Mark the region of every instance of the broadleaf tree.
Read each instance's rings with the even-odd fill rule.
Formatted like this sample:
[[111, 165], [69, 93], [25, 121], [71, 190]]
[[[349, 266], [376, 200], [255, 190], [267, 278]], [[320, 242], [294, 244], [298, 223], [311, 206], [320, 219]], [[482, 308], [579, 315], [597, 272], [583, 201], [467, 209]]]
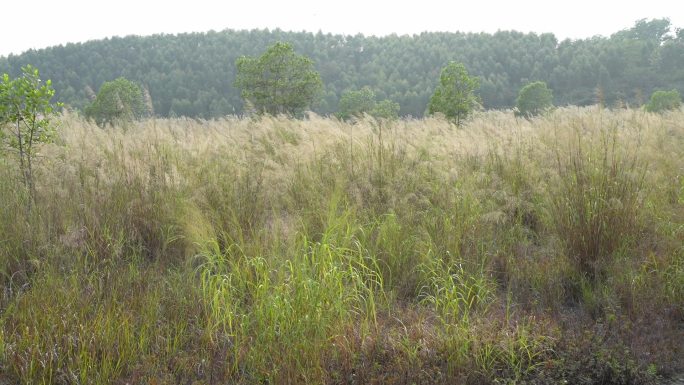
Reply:
[[106, 82], [101, 86], [95, 99], [85, 110], [85, 114], [88, 119], [93, 119], [99, 127], [104, 127], [108, 125], [122, 124], [126, 124], [141, 118], [146, 114], [147, 110], [142, 89], [136, 84], [127, 79], [120, 77], [113, 81]]
[[428, 114], [442, 113], [448, 119], [460, 126], [465, 119], [469, 116], [479, 103], [479, 99], [475, 93], [479, 88], [479, 78], [469, 76], [467, 70], [463, 64], [451, 61], [447, 66], [442, 69], [439, 84], [436, 89], [429, 102], [428, 109]]
[[281, 114], [296, 115], [311, 107], [321, 93], [322, 87], [321, 77], [315, 69], [312, 60], [304, 56], [296, 54], [291, 44], [279, 42], [269, 47], [260, 57], [250, 57], [242, 56], [236, 60], [236, 75], [235, 86], [241, 90], [241, 95], [248, 109], [252, 109], [258, 114], [267, 114], [274, 115]]
[[377, 119], [386, 119], [390, 120], [397, 119], [399, 115], [400, 107], [399, 103], [389, 99], [384, 99], [384, 100], [377, 102], [369, 114]]
[[527, 118], [541, 114], [553, 108], [553, 95], [552, 90], [548, 88], [545, 82], [537, 81], [525, 85], [519, 92], [516, 104], [515, 116], [522, 116]]
[[29, 210], [35, 197], [34, 172], [34, 163], [40, 145], [51, 141], [53, 137], [56, 127], [52, 120], [56, 113], [56, 109], [59, 105], [50, 102], [55, 93], [50, 80], [43, 82], [40, 78], [38, 70], [30, 65], [22, 68], [22, 75], [15, 79], [11, 79], [8, 74], [4, 74], [0, 83], [0, 135], [3, 146], [15, 152], [18, 158], [20, 172], [24, 184], [30, 195]]
[[354, 117], [360, 117], [367, 113], [377, 119], [394, 119], [398, 118], [400, 108], [399, 104], [391, 100], [387, 99], [378, 102], [374, 91], [368, 87], [364, 87], [359, 90], [352, 90], [344, 92], [340, 99], [337, 116], [341, 119], [348, 120]]
[[376, 101], [376, 96], [373, 90], [368, 87], [364, 87], [359, 90], [351, 90], [344, 92], [340, 98], [337, 115], [340, 119], [347, 120], [352, 118], [361, 116], [365, 113], [369, 113], [375, 107]]
[[682, 102], [681, 100], [681, 96], [677, 90], [665, 91], [659, 90], [661, 91], [655, 91], [651, 96], [649, 102], [645, 105], [645, 109], [650, 112], [659, 112], [676, 109], [680, 108]]

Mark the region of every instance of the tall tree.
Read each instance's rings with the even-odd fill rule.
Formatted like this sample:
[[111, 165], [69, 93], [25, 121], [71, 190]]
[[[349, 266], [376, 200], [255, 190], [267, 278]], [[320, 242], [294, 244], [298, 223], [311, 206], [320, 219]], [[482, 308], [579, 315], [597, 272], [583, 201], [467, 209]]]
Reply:
[[295, 53], [291, 44], [279, 42], [268, 48], [259, 58], [242, 56], [236, 60], [237, 77], [234, 84], [241, 90], [241, 97], [259, 114], [283, 114], [295, 115], [310, 107], [319, 95], [322, 88], [322, 82], [319, 74], [314, 68], [313, 63], [309, 58]]
[[453, 121], [459, 126], [472, 112], [478, 103], [478, 99], [474, 92], [479, 88], [479, 78], [469, 76], [465, 67], [462, 63], [450, 62], [442, 71], [440, 77], [440, 82], [430, 100], [428, 107], [429, 114], [442, 113], [449, 119]]

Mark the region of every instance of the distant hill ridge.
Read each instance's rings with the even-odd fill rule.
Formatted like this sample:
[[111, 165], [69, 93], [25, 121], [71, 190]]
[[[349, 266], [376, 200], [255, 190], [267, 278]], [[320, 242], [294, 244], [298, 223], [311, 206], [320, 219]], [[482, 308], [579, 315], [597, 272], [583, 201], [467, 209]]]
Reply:
[[291, 42], [297, 52], [311, 57], [326, 86], [321, 99], [313, 110], [321, 114], [335, 113], [341, 93], [369, 85], [380, 99], [388, 98], [400, 103], [402, 115], [422, 116], [437, 83], [441, 68], [452, 60], [463, 62], [471, 73], [481, 78], [480, 97], [485, 108], [507, 108], [513, 106], [519, 89], [527, 83], [538, 80], [545, 81], [553, 91], [556, 105], [587, 105], [599, 101], [608, 104], [642, 104], [653, 90], [675, 88], [684, 93], [684, 35], [680, 29], [674, 31], [667, 18], [636, 22], [634, 27], [617, 32], [610, 37], [558, 41], [554, 35], [502, 31], [495, 33], [425, 33], [409, 36], [353, 36], [274, 30], [226, 31], [169, 35], [118, 37], [29, 51], [22, 54], [0, 58], [0, 73], [18, 74], [22, 65], [31, 64], [40, 69], [42, 77], [52, 79], [56, 92], [56, 100], [77, 109], [83, 109], [102, 83], [122, 76], [141, 84], [150, 94], [156, 116], [182, 116], [208, 118], [241, 113], [243, 106], [238, 90], [233, 85], [235, 74], [235, 59], [243, 55], [258, 55], [277, 40]]

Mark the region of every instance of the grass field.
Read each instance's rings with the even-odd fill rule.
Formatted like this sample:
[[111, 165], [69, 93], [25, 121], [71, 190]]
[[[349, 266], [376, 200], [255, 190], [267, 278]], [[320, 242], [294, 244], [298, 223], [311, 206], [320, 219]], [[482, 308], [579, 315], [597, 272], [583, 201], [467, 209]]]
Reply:
[[302, 383], [453, 384], [648, 384], [684, 370], [684, 111], [658, 115], [636, 110], [610, 110], [596, 108], [562, 109], [531, 122], [500, 111], [483, 113], [460, 129], [438, 119], [345, 123], [315, 116], [303, 121], [274, 118], [212, 121], [150, 120], [127, 127], [102, 130], [74, 116], [62, 116], [56, 142], [43, 147], [36, 168], [36, 199], [31, 207], [11, 152], [0, 156], [0, 384], [298, 384]]

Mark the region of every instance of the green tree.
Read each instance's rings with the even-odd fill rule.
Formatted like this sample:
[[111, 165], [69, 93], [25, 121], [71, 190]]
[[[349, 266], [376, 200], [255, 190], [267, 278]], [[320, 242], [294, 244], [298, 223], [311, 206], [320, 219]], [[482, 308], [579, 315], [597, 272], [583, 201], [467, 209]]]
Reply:
[[337, 116], [341, 119], [347, 120], [353, 117], [359, 117], [364, 114], [368, 114], [376, 118], [387, 119], [397, 119], [400, 108], [399, 104], [393, 101], [388, 99], [377, 102], [375, 92], [368, 87], [364, 87], [360, 90], [347, 91], [341, 95]]
[[337, 116], [341, 119], [346, 120], [356, 117], [362, 116], [365, 113], [370, 113], [375, 108], [376, 102], [376, 94], [368, 87], [364, 87], [360, 90], [353, 90], [344, 92], [340, 98]]
[[613, 36], [620, 38], [628, 38], [641, 40], [658, 42], [659, 43], [669, 38], [669, 34], [671, 30], [671, 23], [669, 19], [665, 18], [661, 19], [651, 19], [653, 20], [642, 19], [638, 20], [632, 28], [618, 32]]
[[237, 59], [236, 64], [237, 71], [235, 84], [241, 91], [241, 95], [248, 107], [253, 109], [259, 114], [268, 114], [275, 115], [283, 113], [293, 115], [300, 113], [311, 106], [322, 90], [322, 82], [319, 74], [314, 68], [313, 63], [309, 58], [295, 53], [291, 44], [279, 42], [271, 46], [259, 58], [243, 56]]
[[390, 120], [397, 119], [399, 115], [400, 107], [399, 103], [396, 102], [389, 99], [386, 99], [376, 103], [375, 107], [371, 110], [370, 114], [377, 119], [388, 119]]
[[460, 126], [463, 120], [467, 118], [478, 104], [478, 99], [474, 92], [479, 88], [479, 78], [469, 76], [465, 66], [461, 63], [451, 62], [441, 70], [440, 82], [431, 98], [429, 102], [428, 109], [429, 114], [442, 113], [449, 119], [453, 121]]
[[113, 81], [104, 83], [101, 87], [95, 99], [85, 110], [85, 114], [88, 119], [93, 119], [99, 127], [103, 127], [120, 123], [129, 123], [143, 117], [147, 110], [141, 88], [136, 84], [122, 77]]
[[[32, 202], [35, 198], [34, 173], [34, 161], [36, 157], [39, 145], [50, 141], [55, 131], [55, 127], [51, 120], [56, 113], [54, 104], [49, 103], [55, 93], [50, 80], [42, 82], [37, 69], [29, 65], [22, 68], [22, 76], [12, 80], [8, 74], [4, 74], [0, 86], [0, 137], [2, 143], [17, 154], [23, 182], [29, 192]], [[32, 205], [29, 201], [29, 210]]]
[[671, 110], [680, 108], [681, 104], [681, 96], [677, 90], [665, 91], [655, 91], [651, 96], [649, 102], [645, 105], [645, 109], [650, 112], [659, 112], [667, 110]]
[[21, 75], [21, 66], [31, 63], [42, 70], [41, 75], [54, 81], [55, 99], [82, 110], [93, 100], [100, 84], [121, 76], [145, 85], [153, 97], [154, 114], [169, 117], [175, 99], [185, 108], [183, 115], [208, 118], [241, 112], [245, 103], [238, 88], [233, 86], [236, 73], [235, 63], [240, 55], [259, 57], [275, 40], [290, 41], [298, 53], [311, 58], [326, 88], [321, 101], [310, 107], [319, 114], [335, 113], [343, 91], [371, 84], [379, 99], [390, 98], [401, 105], [401, 113], [418, 117], [425, 113], [442, 67], [452, 60], [461, 62], [483, 81], [477, 94], [487, 108], [514, 108], [519, 90], [528, 82], [524, 79], [545, 81], [553, 91], [555, 104], [587, 105], [595, 103], [594, 91], [598, 84], [603, 88], [606, 106], [621, 100], [630, 105], [639, 104], [635, 88], [651, 92], [664, 86], [684, 91], [684, 29], [677, 32], [664, 20], [638, 21], [626, 30], [607, 37], [558, 41], [554, 35], [500, 31], [493, 34], [429, 33], [411, 36], [370, 37], [259, 30], [125, 37], [41, 49], [10, 57], [0, 57], [0, 75], [5, 72], [14, 77]]
[[553, 97], [552, 90], [548, 88], [546, 83], [541, 81], [537, 81], [528, 84], [522, 88], [519, 92], [516, 104], [515, 116], [531, 117], [538, 115], [553, 108]]

